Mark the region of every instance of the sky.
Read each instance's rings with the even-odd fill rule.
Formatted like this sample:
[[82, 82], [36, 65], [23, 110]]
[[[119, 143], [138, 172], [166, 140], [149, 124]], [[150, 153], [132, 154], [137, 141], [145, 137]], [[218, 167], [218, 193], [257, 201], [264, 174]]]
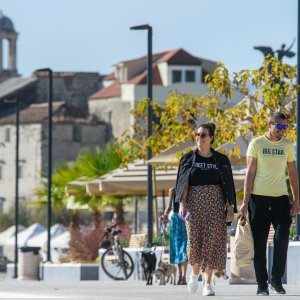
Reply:
[[[269, 46], [276, 50], [284, 43], [288, 46], [297, 38], [297, 0], [164, 0], [106, 0], [1, 0], [0, 7], [4, 15], [10, 18], [13, 22], [16, 30], [19, 34], [17, 48], [17, 67], [20, 75], [29, 76], [36, 69], [49, 67], [56, 71], [98, 72], [102, 74], [107, 74], [113, 71], [113, 65], [121, 61], [137, 58], [147, 53], [147, 31], [131, 31], [128, 27], [143, 24], [150, 24], [153, 28], [153, 52], [157, 52], [177, 48], [183, 48], [194, 56], [223, 62], [231, 73], [247, 68], [252, 69], [257, 68], [262, 64], [263, 54], [252, 47], [257, 46]], [[296, 64], [296, 57], [284, 60], [292, 65]], [[292, 49], [296, 51], [296, 43]]]

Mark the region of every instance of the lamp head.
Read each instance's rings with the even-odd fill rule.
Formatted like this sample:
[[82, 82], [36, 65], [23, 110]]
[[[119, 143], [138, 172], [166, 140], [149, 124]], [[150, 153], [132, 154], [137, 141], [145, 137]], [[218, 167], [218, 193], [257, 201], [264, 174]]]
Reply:
[[152, 28], [149, 24], [144, 24], [142, 25], [134, 26], [130, 27], [130, 30], [148, 30]]
[[38, 69], [33, 72], [34, 75], [47, 76], [48, 76], [48, 74], [52, 73], [52, 69], [48, 68], [41, 68], [43, 69]]

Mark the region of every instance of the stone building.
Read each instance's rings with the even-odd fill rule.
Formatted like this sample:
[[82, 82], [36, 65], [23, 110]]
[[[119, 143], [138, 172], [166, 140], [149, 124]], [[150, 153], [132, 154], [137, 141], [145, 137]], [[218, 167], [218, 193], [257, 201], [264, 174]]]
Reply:
[[[34, 199], [33, 190], [39, 187], [42, 179], [41, 174], [43, 172], [47, 173], [48, 155], [48, 106], [46, 102], [41, 104], [34, 104], [24, 109], [20, 113], [20, 131], [19, 154], [19, 191], [20, 201], [27, 201]], [[95, 116], [91, 115], [84, 118], [80, 116], [77, 109], [72, 108], [61, 102], [54, 102], [53, 105], [53, 167], [61, 162], [70, 161], [74, 160], [81, 149], [86, 148], [105, 145], [108, 141], [106, 125], [98, 120]], [[15, 121], [15, 113], [14, 113], [0, 119], [0, 211], [7, 211], [10, 206], [14, 203], [15, 193], [15, 149], [16, 143], [15, 134], [16, 130]]]

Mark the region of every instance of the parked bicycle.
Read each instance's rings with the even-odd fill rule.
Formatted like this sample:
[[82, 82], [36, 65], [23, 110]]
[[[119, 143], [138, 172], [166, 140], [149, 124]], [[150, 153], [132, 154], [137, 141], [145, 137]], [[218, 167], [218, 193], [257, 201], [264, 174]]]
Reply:
[[102, 246], [108, 249], [103, 253], [101, 260], [101, 264], [102, 268], [106, 275], [115, 280], [126, 280], [133, 274], [134, 266], [133, 261], [131, 257], [122, 247], [118, 236], [121, 232], [121, 230], [117, 229], [117, 224], [114, 225], [105, 229], [105, 232], [103, 237], [104, 241], [102, 244]]

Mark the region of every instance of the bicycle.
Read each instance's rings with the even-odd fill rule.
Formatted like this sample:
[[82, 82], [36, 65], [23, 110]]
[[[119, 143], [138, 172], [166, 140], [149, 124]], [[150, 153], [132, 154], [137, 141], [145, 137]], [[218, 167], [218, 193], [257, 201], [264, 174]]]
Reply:
[[[102, 268], [106, 275], [115, 280], [127, 280], [133, 273], [134, 268], [134, 264], [130, 254], [125, 251], [122, 247], [119, 240], [118, 234], [121, 233], [121, 230], [117, 229], [116, 230], [117, 224], [115, 224], [110, 227], [106, 228], [103, 238], [107, 238], [103, 243], [108, 249], [103, 253], [101, 260], [101, 264]], [[113, 240], [113, 244], [112, 246], [111, 240]]]

